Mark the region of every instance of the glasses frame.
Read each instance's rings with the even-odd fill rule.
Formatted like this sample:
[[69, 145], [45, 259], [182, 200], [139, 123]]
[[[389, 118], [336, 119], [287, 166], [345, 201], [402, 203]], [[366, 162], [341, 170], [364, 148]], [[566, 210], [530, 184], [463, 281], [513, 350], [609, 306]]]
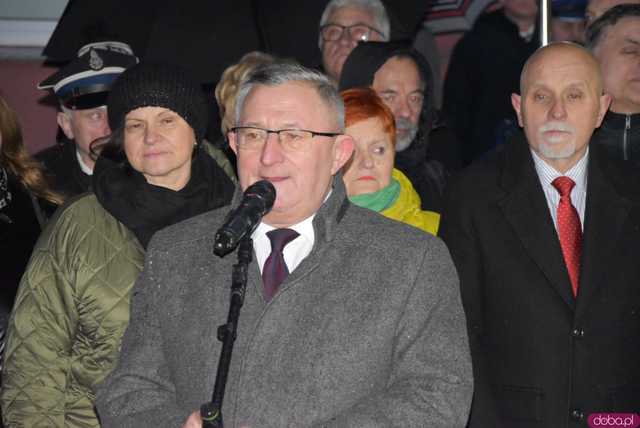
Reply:
[[[253, 126], [235, 126], [237, 127], [232, 127], [229, 131], [234, 133], [238, 138], [238, 131], [244, 129], [250, 129], [264, 131], [267, 133], [266, 137], [262, 144], [266, 144], [269, 134], [277, 134], [278, 142], [282, 145], [280, 133], [287, 131], [298, 131], [307, 132], [311, 134], [310, 140], [318, 136], [329, 137], [336, 137], [342, 135], [342, 133], [337, 132], [323, 132], [313, 131], [305, 129], [293, 128], [287, 128], [275, 130]], [[238, 147], [242, 147], [239, 144]]]
[[[340, 25], [340, 24], [329, 23], [320, 27], [320, 35], [323, 41], [328, 42], [339, 41], [343, 36], [346, 29], [350, 40], [359, 41], [369, 41], [371, 37], [371, 32], [376, 32], [379, 36], [384, 38], [382, 32], [366, 24], [360, 23], [347, 26]], [[340, 27], [341, 29], [340, 35], [335, 39], [329, 39], [325, 38], [324, 33], [324, 29], [331, 26], [336, 27]], [[351, 29], [355, 27], [364, 27], [368, 29], [368, 32], [366, 36], [358, 39], [353, 38], [351, 35]]]

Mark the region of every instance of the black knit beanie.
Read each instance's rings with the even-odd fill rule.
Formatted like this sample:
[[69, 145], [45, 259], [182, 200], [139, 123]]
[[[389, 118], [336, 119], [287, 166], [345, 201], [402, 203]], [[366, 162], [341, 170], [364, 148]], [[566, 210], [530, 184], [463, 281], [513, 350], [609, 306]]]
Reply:
[[125, 116], [132, 110], [142, 107], [163, 107], [171, 110], [181, 116], [194, 130], [196, 142], [201, 142], [206, 131], [208, 119], [208, 110], [202, 89], [187, 71], [177, 66], [164, 63], [142, 62], [129, 68], [120, 75], [114, 84], [110, 92], [107, 103], [109, 124], [112, 129], [116, 129], [124, 124]]

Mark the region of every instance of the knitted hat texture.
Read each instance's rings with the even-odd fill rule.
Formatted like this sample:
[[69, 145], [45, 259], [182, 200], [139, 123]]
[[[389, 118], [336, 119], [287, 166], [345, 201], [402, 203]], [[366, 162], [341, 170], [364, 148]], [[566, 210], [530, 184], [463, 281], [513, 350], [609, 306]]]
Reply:
[[187, 71], [177, 66], [163, 63], [142, 62], [131, 67], [121, 74], [112, 87], [107, 103], [109, 124], [112, 129], [116, 129], [124, 124], [125, 117], [130, 111], [142, 107], [163, 107], [171, 110], [179, 115], [191, 126], [194, 131], [197, 143], [202, 141], [206, 131], [208, 119], [208, 110], [202, 89]]

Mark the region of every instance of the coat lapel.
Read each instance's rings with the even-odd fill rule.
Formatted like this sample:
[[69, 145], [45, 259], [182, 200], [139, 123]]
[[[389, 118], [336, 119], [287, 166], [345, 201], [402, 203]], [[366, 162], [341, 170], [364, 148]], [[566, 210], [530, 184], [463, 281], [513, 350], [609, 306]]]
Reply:
[[598, 151], [591, 150], [587, 187], [587, 193], [583, 245], [576, 316], [580, 316], [587, 308], [588, 302], [601, 284], [606, 282], [604, 277], [609, 270], [615, 266], [616, 247], [620, 241], [624, 225], [631, 209], [631, 201], [620, 194], [610, 179], [612, 174], [617, 174], [615, 170], [604, 172], [602, 161], [598, 156]]
[[575, 309], [575, 300], [571, 292], [570, 281], [563, 257], [557, 234], [553, 225], [546, 200], [526, 142], [523, 138], [509, 142], [505, 149], [503, 170], [501, 176], [501, 184], [507, 195], [498, 203], [507, 221], [533, 261], [539, 267], [550, 284], [569, 307]]

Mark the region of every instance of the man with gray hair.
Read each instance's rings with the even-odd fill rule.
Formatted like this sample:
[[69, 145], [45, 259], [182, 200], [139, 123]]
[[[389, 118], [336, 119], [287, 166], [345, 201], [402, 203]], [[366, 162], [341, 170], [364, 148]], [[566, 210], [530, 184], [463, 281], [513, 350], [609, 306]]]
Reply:
[[612, 157], [632, 162], [640, 166], [640, 4], [622, 4], [613, 7], [591, 24], [586, 33], [586, 44], [598, 61], [602, 70], [604, 81], [604, 91], [612, 96], [611, 106], [600, 128], [594, 135], [593, 143], [604, 146]]
[[[273, 64], [256, 69], [240, 87], [235, 125], [227, 136], [237, 157], [240, 186], [232, 206], [240, 204], [241, 191], [260, 180], [269, 180], [276, 189], [275, 204], [251, 234], [255, 260], [248, 266], [248, 279], [222, 411], [226, 425], [246, 427], [462, 427], [466, 424], [472, 391], [471, 366], [456, 273], [447, 249], [439, 239], [350, 204], [339, 171], [350, 158], [354, 143], [344, 132], [343, 104], [329, 79], [320, 73], [291, 64]], [[119, 366], [98, 390], [97, 405], [103, 427], [202, 427], [199, 406], [211, 398], [220, 348], [215, 329], [226, 321], [233, 255], [213, 256], [214, 232], [222, 225], [230, 210], [222, 208], [156, 233], [148, 248], [145, 268], [134, 291], [130, 324], [124, 338]]]
[[324, 9], [320, 22], [319, 31], [319, 47], [322, 53], [322, 64], [323, 70], [334, 82], [337, 87], [344, 62], [359, 41], [388, 41], [390, 37], [390, 24], [388, 14], [381, 0], [331, 0]]
[[621, 4], [640, 4], [640, 0], [590, 0], [587, 5], [585, 13], [585, 20], [587, 28], [597, 19], [601, 16], [608, 10], [614, 7]]
[[45, 168], [50, 186], [58, 192], [68, 197], [89, 191], [94, 163], [90, 148], [91, 142], [111, 134], [107, 119], [106, 100], [112, 84], [125, 69], [137, 63], [137, 59], [128, 44], [115, 41], [102, 41], [88, 44], [80, 48], [75, 59], [39, 84], [38, 89], [52, 90], [60, 103], [60, 111], [57, 115], [57, 122], [65, 138], [57, 144], [42, 151], [35, 155]]

